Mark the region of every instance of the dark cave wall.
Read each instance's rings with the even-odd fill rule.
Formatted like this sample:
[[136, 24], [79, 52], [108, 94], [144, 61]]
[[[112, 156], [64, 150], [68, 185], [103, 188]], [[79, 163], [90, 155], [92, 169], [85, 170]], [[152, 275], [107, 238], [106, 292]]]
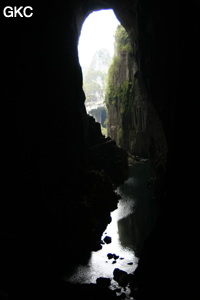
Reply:
[[[197, 13], [199, 6], [193, 2], [181, 4], [177, 1], [167, 5], [163, 2], [149, 1], [139, 1], [138, 27], [139, 45], [139, 57], [142, 81], [149, 96], [161, 120], [166, 137], [168, 147], [167, 170], [164, 183], [165, 191], [160, 200], [165, 204], [154, 230], [147, 242], [135, 275], [139, 283], [138, 299], [172, 299], [179, 298], [186, 294], [191, 296], [195, 295], [196, 283], [194, 276], [190, 277], [183, 274], [193, 274], [195, 268], [193, 263], [198, 260], [195, 254], [187, 266], [183, 265], [184, 255], [182, 251], [183, 245], [187, 239], [185, 235], [189, 234], [189, 242], [185, 247], [186, 253], [195, 253], [194, 248], [196, 231], [198, 227], [197, 216], [195, 212], [197, 205], [195, 198], [196, 189], [195, 184], [196, 180], [194, 176], [190, 177], [194, 172], [194, 165], [185, 163], [185, 159], [189, 154], [195, 155], [197, 149], [195, 143], [197, 113], [195, 104], [199, 94], [196, 79], [198, 78], [199, 58], [196, 51], [199, 51], [198, 41], [199, 37], [199, 23]], [[192, 57], [188, 65], [185, 60], [187, 56]], [[191, 122], [184, 122], [189, 114]], [[186, 143], [186, 136], [189, 137], [190, 142]], [[186, 104], [189, 99], [190, 105]], [[193, 74], [190, 78], [189, 74]]]
[[[84, 195], [83, 177], [87, 181], [85, 171], [87, 140], [86, 134], [87, 120], [84, 105], [84, 96], [82, 90], [82, 80], [77, 53], [77, 31], [72, 9], [68, 3], [60, 3], [60, 5], [48, 6], [37, 3], [33, 3], [34, 13], [33, 19], [5, 19], [1, 16], [2, 45], [1, 50], [3, 59], [1, 89], [1, 140], [2, 148], [1, 179], [1, 246], [6, 243], [5, 258], [1, 260], [1, 274], [2, 282], [6, 281], [5, 272], [11, 281], [9, 285], [14, 285], [12, 278], [13, 264], [17, 265], [16, 269], [21, 270], [17, 282], [24, 279], [25, 274], [31, 274], [26, 270], [27, 262], [22, 258], [30, 254], [39, 265], [50, 265], [54, 273], [61, 272], [63, 268], [67, 269], [71, 261], [66, 261], [69, 254], [75, 256], [80, 256], [80, 245], [87, 235], [87, 246], [91, 249], [90, 240], [95, 225], [92, 214], [96, 214], [80, 204]], [[18, 247], [22, 247], [21, 253], [22, 260], [16, 260], [14, 264], [6, 253]], [[109, 218], [109, 211], [103, 214], [106, 223]], [[34, 266], [32, 276], [36, 275], [37, 271]], [[77, 225], [83, 223], [82, 229]], [[112, 198], [109, 190], [108, 197]], [[6, 1], [0, 6], [6, 5]], [[75, 218], [79, 218], [79, 224]], [[22, 244], [26, 246], [18, 246]]]
[[[17, 191], [24, 194], [31, 188], [34, 194], [36, 187], [40, 196], [56, 188], [67, 179], [67, 169], [70, 174], [78, 162], [83, 160], [84, 151], [83, 132], [83, 119], [80, 114], [84, 113], [83, 103], [84, 99], [81, 88], [81, 78], [76, 50], [77, 35], [69, 5], [63, 5], [62, 10], [59, 6], [47, 8], [35, 3], [34, 8], [34, 17], [30, 19], [8, 19], [1, 17], [3, 41], [2, 49], [3, 65], [1, 69], [3, 74], [2, 91], [2, 110], [4, 165], [4, 177], [8, 183], [16, 184]], [[69, 120], [75, 132], [69, 130]], [[72, 145], [69, 152], [69, 140]], [[71, 57], [71, 59], [63, 59], [63, 57]], [[14, 190], [8, 189], [12, 194]]]
[[[92, 238], [91, 229], [95, 224], [93, 211], [82, 207], [76, 200], [80, 198], [84, 190], [85, 202], [89, 193], [88, 180], [94, 183], [102, 179], [98, 172], [97, 179], [87, 173], [90, 167], [88, 155], [88, 147], [96, 145], [102, 138], [97, 125], [86, 116], [84, 105], [84, 97], [81, 86], [82, 80], [77, 53], [77, 45], [78, 31], [75, 22], [89, 10], [108, 6], [114, 8], [122, 23], [138, 43], [138, 59], [140, 87], [152, 102], [161, 121], [166, 137], [168, 148], [167, 166], [164, 189], [161, 198], [164, 205], [163, 211], [152, 235], [147, 242], [136, 273], [138, 299], [171, 299], [184, 291], [177, 281], [177, 277], [185, 287], [190, 287], [189, 278], [184, 276], [185, 272], [193, 273], [196, 256], [193, 250], [198, 226], [195, 183], [191, 158], [198, 157], [196, 142], [198, 136], [197, 115], [198, 94], [199, 46], [198, 42], [200, 30], [198, 1], [191, 1], [181, 5], [179, 1], [163, 2], [140, 0], [134, 1], [100, 1], [88, 1], [58, 2], [51, 5], [40, 1], [28, 2], [34, 7], [34, 17], [30, 19], [6, 19], [0, 16], [2, 62], [1, 71], [1, 195], [1, 245], [4, 255], [1, 259], [1, 287], [11, 290], [19, 289], [21, 280], [26, 283], [25, 290], [34, 290], [29, 275], [33, 277], [42, 269], [40, 276], [41, 282], [47, 274], [47, 268], [51, 269], [50, 274], [61, 273], [60, 265], [68, 266], [64, 252], [73, 255], [73, 243], [80, 248], [85, 243], [84, 234], [89, 233], [87, 241]], [[182, 250], [183, 244], [191, 260], [187, 266], [183, 265], [184, 256]], [[72, 215], [72, 211], [76, 212], [85, 227], [81, 229]], [[113, 196], [110, 187], [110, 177], [106, 179], [109, 198]], [[3, 1], [0, 5], [1, 11], [8, 1]], [[93, 163], [101, 157], [101, 151], [98, 157], [93, 156]], [[106, 141], [106, 147], [111, 147], [113, 142]], [[35, 291], [38, 284], [33, 279]], [[109, 212], [104, 219], [109, 220]], [[99, 210], [102, 216], [105, 211]], [[18, 273], [19, 268], [24, 275]], [[79, 184], [86, 178], [83, 185]]]
[[[2, 56], [1, 107], [1, 201], [0, 205], [1, 219], [0, 248], [4, 250], [0, 260], [0, 289], [9, 293], [16, 292], [18, 297], [21, 293], [21, 281], [25, 286], [25, 295], [30, 290], [34, 294], [29, 296], [34, 298], [39, 289], [39, 285], [54, 281], [53, 288], [57, 282], [55, 276], [59, 277], [75, 265], [77, 261], [89, 255], [91, 249], [99, 249], [101, 235], [110, 220], [110, 211], [116, 208], [118, 198], [113, 191], [113, 184], [121, 184], [127, 175], [127, 157], [125, 151], [117, 148], [116, 144], [102, 136], [99, 125], [91, 118], [87, 116], [84, 104], [85, 97], [82, 88], [82, 75], [78, 60], [77, 47], [78, 33], [76, 23], [74, 3], [61, 1], [50, 6], [47, 2], [43, 3], [35, 2], [31, 4], [34, 11], [33, 18], [5, 18], [0, 15], [2, 44], [1, 51]], [[5, 1], [1, 6], [1, 13], [4, 6], [12, 4]], [[110, 155], [116, 159], [110, 160]], [[41, 269], [40, 275], [37, 269]]]
[[[73, 247], [69, 247], [69, 240], [73, 243], [74, 237], [71, 233], [72, 220], [76, 225], [76, 221], [71, 212], [76, 204], [71, 208], [69, 203], [76, 200], [76, 196], [72, 194], [73, 187], [78, 185], [78, 180], [85, 161], [85, 135], [84, 131], [85, 123], [84, 97], [81, 86], [82, 82], [76, 47], [77, 43], [77, 31], [72, 9], [68, 3], [55, 4], [50, 6], [45, 3], [36, 2], [32, 3], [34, 11], [33, 17], [28, 19], [6, 19], [1, 15], [1, 55], [2, 59], [1, 72], [1, 196], [0, 210], [1, 214], [1, 222], [0, 245], [3, 250], [0, 263], [1, 288], [8, 288], [9, 293], [12, 289], [20, 293], [21, 286], [20, 282], [25, 282], [25, 290], [34, 292], [31, 281], [37, 277], [35, 291], [38, 285], [38, 281], [44, 281], [48, 274], [48, 268], [53, 270], [53, 277], [60, 272], [68, 253], [73, 252]], [[1, 4], [1, 13], [5, 4], [12, 5], [6, 1]], [[40, 277], [39, 275], [37, 269], [41, 269]], [[65, 256], [62, 252], [67, 248]], [[27, 279], [29, 274], [32, 280]], [[11, 275], [14, 271], [15, 276]]]

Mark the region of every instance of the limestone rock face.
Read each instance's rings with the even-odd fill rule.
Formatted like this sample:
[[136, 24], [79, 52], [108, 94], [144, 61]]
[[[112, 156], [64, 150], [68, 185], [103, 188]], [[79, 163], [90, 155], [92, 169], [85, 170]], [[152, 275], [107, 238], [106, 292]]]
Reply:
[[[114, 59], [109, 72], [109, 80], [106, 98], [108, 111], [108, 135], [118, 143], [122, 148], [126, 149], [129, 153], [146, 157], [153, 158], [153, 156], [157, 151], [157, 155], [162, 156], [162, 160], [166, 160], [167, 150], [167, 145], [164, 131], [162, 127], [162, 123], [155, 109], [151, 100], [142, 84], [141, 76], [139, 76], [138, 57], [137, 51], [136, 38], [132, 41], [129, 36], [126, 41], [122, 39], [116, 38], [116, 49]], [[125, 31], [123, 34], [129, 35]]]

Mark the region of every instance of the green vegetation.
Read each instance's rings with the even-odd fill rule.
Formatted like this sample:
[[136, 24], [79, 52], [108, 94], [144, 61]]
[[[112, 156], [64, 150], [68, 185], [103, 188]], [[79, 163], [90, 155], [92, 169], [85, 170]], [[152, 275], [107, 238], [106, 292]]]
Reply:
[[106, 128], [102, 126], [101, 127], [101, 131], [103, 135], [107, 136], [107, 128]]
[[106, 89], [106, 94], [105, 98], [107, 107], [110, 105], [114, 105], [118, 107], [120, 103], [121, 113], [125, 112], [134, 99], [132, 96], [134, 91], [134, 79], [130, 81], [126, 79], [123, 80], [124, 75], [119, 73], [123, 72], [124, 62], [124, 57], [132, 54], [131, 45], [129, 39], [128, 34], [122, 25], [118, 25], [115, 36], [115, 52], [113, 60], [108, 72], [107, 82]]
[[93, 102], [100, 101], [104, 102], [105, 96], [105, 88], [106, 78], [109, 66], [111, 62], [111, 58], [108, 50], [106, 49], [100, 49], [95, 53], [89, 66], [85, 72], [84, 76], [83, 87], [86, 97], [86, 103], [89, 102]]
[[114, 85], [115, 74], [117, 74], [119, 70], [118, 71], [119, 63], [119, 57], [115, 56], [114, 56], [113, 60], [108, 72], [106, 87], [106, 93], [105, 100], [107, 105], [110, 101], [111, 101], [113, 105], [116, 100], [117, 94], [116, 87]]
[[131, 46], [128, 34], [124, 27], [122, 25], [118, 25], [115, 36], [115, 51], [118, 56], [124, 52], [128, 53], [127, 52], [131, 51]]
[[[129, 38], [128, 34], [122, 25], [119, 25], [116, 31], [115, 38], [115, 51], [113, 60], [108, 72], [106, 88], [106, 94], [105, 99], [108, 112], [108, 131], [112, 139], [112, 132], [115, 137], [117, 142], [121, 145], [125, 145], [127, 139], [127, 135], [129, 131], [131, 116], [133, 107], [133, 103], [135, 98], [135, 80], [133, 69], [132, 61], [133, 52]], [[111, 128], [118, 128], [116, 132], [112, 131]]]

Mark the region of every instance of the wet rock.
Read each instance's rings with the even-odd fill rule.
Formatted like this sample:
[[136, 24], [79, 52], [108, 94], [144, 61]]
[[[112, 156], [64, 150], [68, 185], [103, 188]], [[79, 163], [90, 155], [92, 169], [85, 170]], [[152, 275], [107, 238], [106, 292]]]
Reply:
[[93, 244], [93, 251], [97, 251], [102, 249], [102, 243], [99, 241], [95, 241]]
[[108, 259], [112, 259], [112, 257], [115, 261], [116, 260], [120, 257], [118, 255], [110, 253], [107, 254]]
[[105, 287], [109, 287], [111, 282], [111, 279], [110, 278], [100, 277], [96, 279], [96, 283], [100, 286]]
[[114, 280], [118, 282], [118, 284], [122, 287], [126, 287], [128, 285], [129, 281], [129, 277], [128, 273], [124, 271], [117, 268], [116, 268], [113, 273], [114, 277]]
[[120, 299], [126, 299], [126, 295], [127, 294], [123, 293], [120, 295]]
[[103, 240], [106, 244], [110, 244], [112, 242], [112, 238], [110, 236], [106, 236]]
[[108, 259], [112, 259], [113, 258], [113, 254], [112, 253], [108, 253], [107, 255]]
[[115, 260], [111, 263], [114, 264], [116, 263], [116, 260]]

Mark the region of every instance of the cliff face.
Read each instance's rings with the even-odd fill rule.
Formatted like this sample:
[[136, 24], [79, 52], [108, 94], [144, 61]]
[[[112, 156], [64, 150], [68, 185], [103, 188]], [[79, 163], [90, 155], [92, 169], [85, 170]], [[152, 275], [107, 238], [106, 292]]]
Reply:
[[108, 133], [121, 147], [125, 149], [131, 154], [133, 154], [156, 159], [155, 155], [162, 157], [164, 163], [167, 153], [167, 145], [164, 130], [163, 132], [162, 123], [153, 105], [151, 100], [144, 89], [141, 85], [141, 81], [138, 74], [138, 55], [137, 51], [138, 47], [137, 43], [132, 43], [125, 29], [121, 26], [119, 26], [116, 33], [115, 46], [115, 53], [113, 62], [110, 68], [108, 82], [106, 100], [108, 112]]
[[157, 185], [156, 190], [162, 189], [163, 179], [166, 167], [167, 151], [167, 144], [163, 126], [158, 114], [155, 109], [150, 97], [143, 86], [141, 76], [139, 76], [139, 57], [137, 52], [138, 50], [138, 40], [135, 36], [132, 41], [125, 29], [121, 26], [119, 26], [116, 32], [115, 41], [115, 54], [109, 71], [107, 87], [106, 101], [108, 112], [108, 135], [120, 145], [124, 149], [132, 155], [138, 155], [144, 157], [148, 157], [151, 161], [151, 182]]
[[116, 33], [115, 44], [115, 52], [112, 64], [109, 70], [106, 95], [106, 101], [108, 112], [108, 133], [120, 146], [124, 148], [128, 151], [132, 152], [133, 145], [132, 145], [135, 140], [136, 132], [134, 121], [131, 115], [135, 98], [135, 89], [137, 85], [135, 76], [137, 72], [137, 66], [134, 62], [133, 57], [133, 53], [129, 39], [127, 34], [125, 30], [122, 26], [118, 26]]

